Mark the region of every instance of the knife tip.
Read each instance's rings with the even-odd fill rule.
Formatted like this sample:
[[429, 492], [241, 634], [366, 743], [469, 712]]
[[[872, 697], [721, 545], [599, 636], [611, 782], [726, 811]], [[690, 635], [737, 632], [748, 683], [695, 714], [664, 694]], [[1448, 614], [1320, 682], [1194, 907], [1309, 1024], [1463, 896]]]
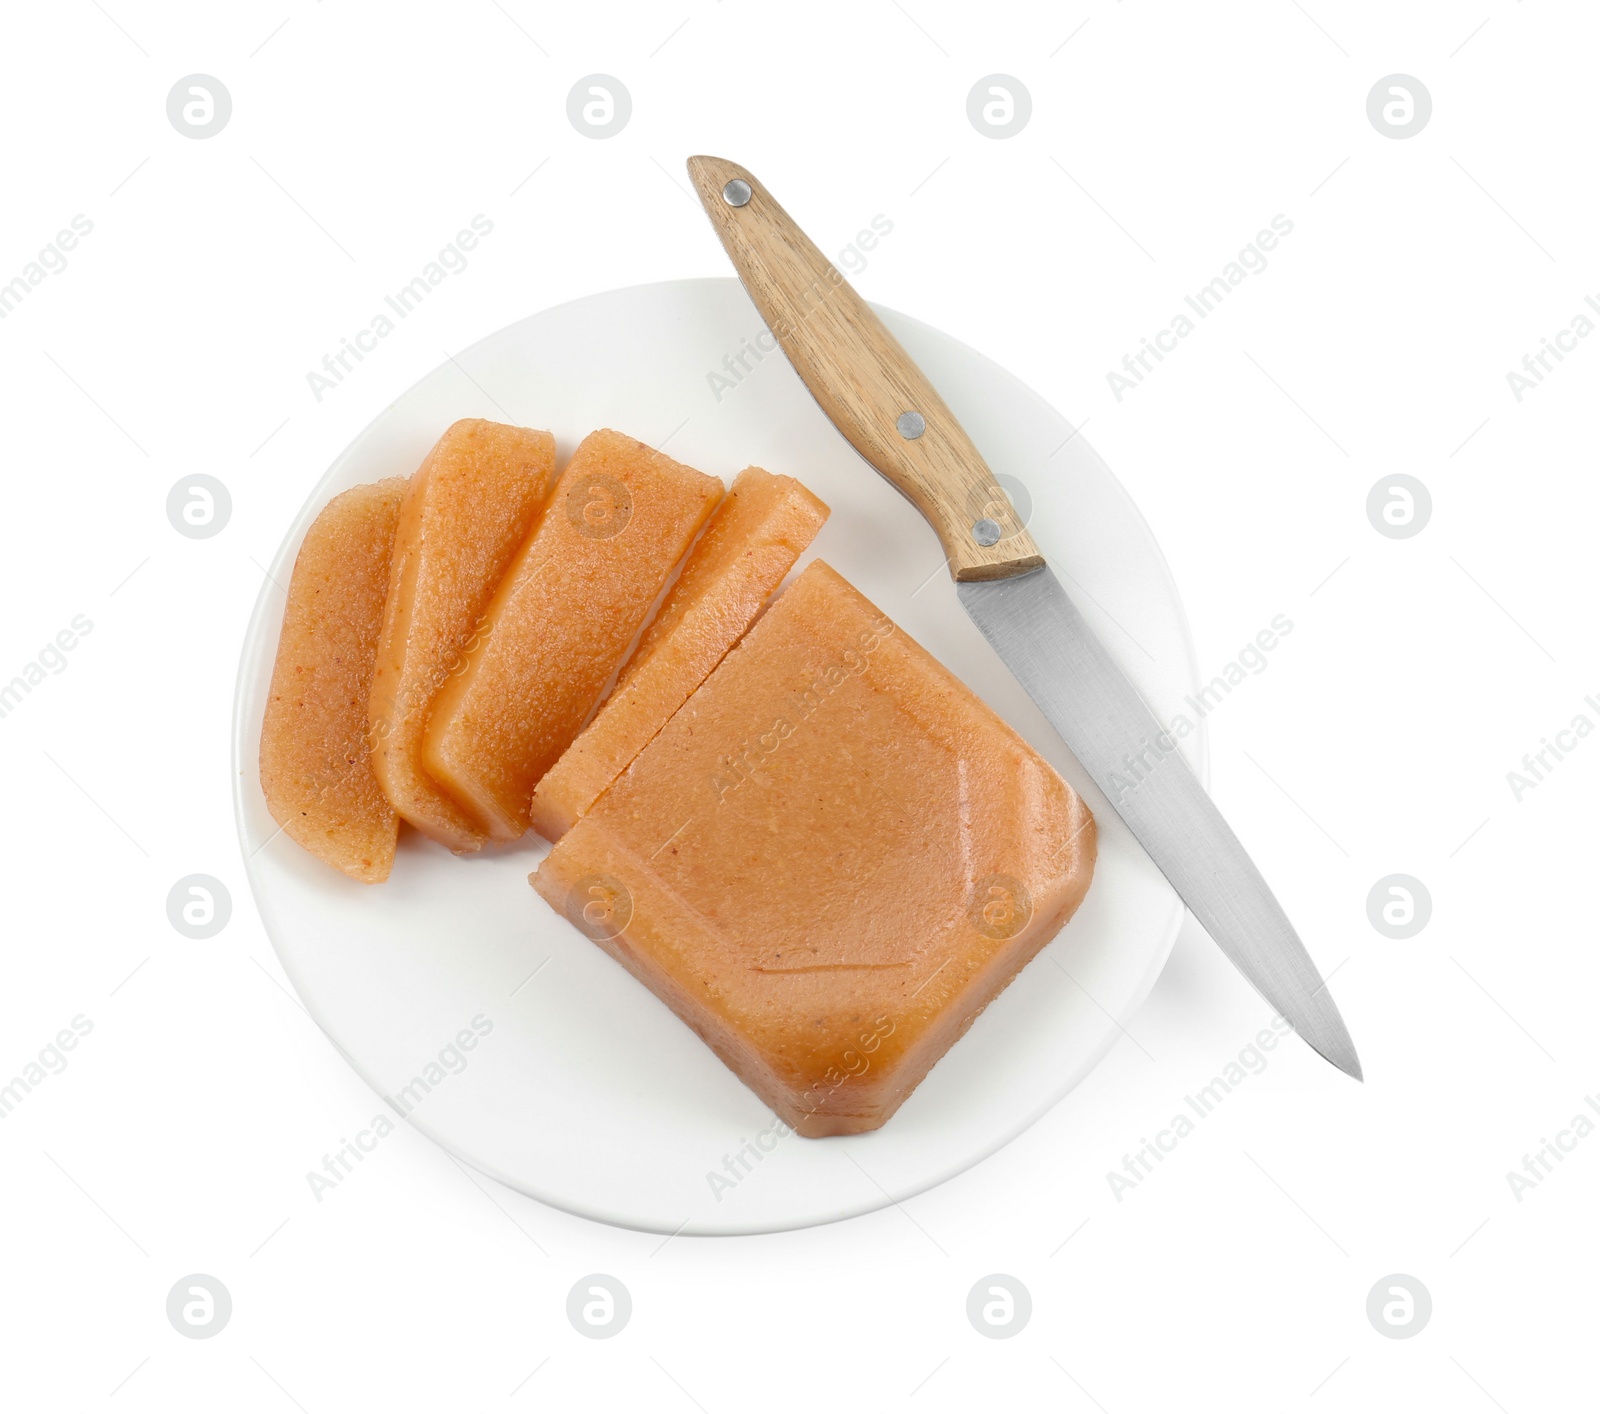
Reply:
[[1364, 1073], [1359, 1057], [1349, 1036], [1341, 1024], [1335, 1036], [1314, 1038], [1302, 1029], [1299, 1033], [1316, 1052], [1338, 1069], [1360, 1083], [1364, 1083]]

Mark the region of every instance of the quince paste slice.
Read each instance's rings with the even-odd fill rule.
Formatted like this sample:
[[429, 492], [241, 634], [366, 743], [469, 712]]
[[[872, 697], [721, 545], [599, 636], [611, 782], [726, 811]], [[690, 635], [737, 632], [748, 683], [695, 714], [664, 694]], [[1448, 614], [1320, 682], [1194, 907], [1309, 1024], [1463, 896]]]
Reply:
[[439, 695], [423, 746], [426, 769], [473, 817], [478, 828], [497, 839], [516, 839], [527, 830], [534, 787], [578, 735], [667, 583], [723, 495], [722, 483], [616, 431], [599, 430], [582, 441], [564, 470], [534, 533], [517, 553], [484, 616], [484, 631]]
[[395, 810], [418, 830], [461, 853], [478, 849], [487, 841], [487, 830], [430, 775], [422, 756], [423, 738], [441, 690], [464, 669], [469, 651], [485, 630], [484, 613], [513, 556], [526, 540], [545, 501], [554, 469], [555, 444], [550, 433], [469, 418], [455, 423], [442, 436], [411, 479], [400, 514], [370, 703], [374, 770]]
[[390, 558], [407, 480], [396, 478], [347, 490], [328, 503], [307, 531], [293, 568], [262, 729], [259, 770], [268, 809], [287, 835], [322, 860], [361, 882], [376, 883], [388, 878], [396, 848], [398, 818], [373, 773], [368, 742], [368, 701], [388, 583]]

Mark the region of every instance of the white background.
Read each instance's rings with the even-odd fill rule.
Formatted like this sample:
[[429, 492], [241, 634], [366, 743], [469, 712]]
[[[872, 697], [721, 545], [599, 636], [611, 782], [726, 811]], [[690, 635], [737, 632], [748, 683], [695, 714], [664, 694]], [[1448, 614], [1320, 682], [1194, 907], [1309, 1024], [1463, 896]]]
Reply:
[[[0, 726], [8, 887], [0, 1069], [9, 1078], [78, 1013], [94, 1031], [0, 1126], [6, 1243], [0, 1388], [14, 1409], [600, 1408], [1021, 1407], [1509, 1410], [1590, 1405], [1600, 1135], [1585, 1140], [1519, 1203], [1505, 1178], [1600, 1091], [1592, 910], [1594, 738], [1517, 802], [1505, 775], [1600, 691], [1592, 634], [1593, 392], [1600, 340], [1585, 341], [1519, 404], [1505, 376], [1598, 293], [1593, 22], [1580, 4], [1111, 4], [595, 5], [85, 4], [6, 7], [4, 282], [81, 212], [95, 229], [0, 325], [10, 540], [0, 566], [0, 678], [19, 672], [79, 613], [95, 627]], [[1213, 717], [1213, 789], [1328, 971], [1368, 1072], [1358, 1087], [1299, 1046], [1281, 1048], [1120, 1203], [1106, 1178], [1254, 1036], [1267, 1010], [1192, 928], [1129, 1036], [1071, 1098], [998, 1157], [896, 1211], [781, 1237], [667, 1241], [565, 1217], [478, 1179], [406, 1131], [319, 1205], [304, 1175], [373, 1111], [373, 1097], [288, 996], [246, 889], [229, 806], [228, 724], [240, 638], [262, 571], [311, 485], [362, 425], [445, 354], [526, 313], [602, 288], [727, 270], [681, 171], [696, 150], [749, 164], [829, 252], [882, 212], [895, 222], [857, 287], [995, 356], [1077, 422], [1131, 490], [1172, 561], [1208, 678], [1280, 613], [1295, 629]], [[304, 376], [480, 211], [495, 231], [415, 315], [319, 404]], [[1223, 307], [1120, 403], [1105, 378], [1279, 212], [1295, 230]], [[183, 1340], [164, 1316], [168, 1288], [193, 1271], [225, 1282], [235, 1313], [215, 1340]], [[620, 1337], [587, 1341], [565, 1319], [568, 1288], [592, 1271], [625, 1281], [635, 1309]], [[1385, 1340], [1366, 1319], [1367, 1292], [1387, 1273], [1412, 1274], [1432, 1292], [1433, 1319], [1415, 1339]], [[168, 487], [201, 471], [230, 487], [233, 519], [213, 540], [183, 539], [165, 519]], [[983, 1340], [964, 1314], [973, 1282], [998, 1271], [1028, 1286], [1033, 1320], [1014, 1340]], [[214, 874], [234, 896], [229, 927], [200, 943], [168, 925], [166, 892], [185, 874]], [[1368, 488], [1402, 471], [1430, 487], [1433, 518], [1413, 539], [1385, 539], [1366, 520]], [[633, 119], [610, 141], [582, 137], [564, 115], [573, 82], [600, 71], [628, 86]], [[217, 137], [190, 141], [166, 119], [168, 89], [196, 71], [228, 86], [234, 115]], [[1391, 872], [1424, 881], [1434, 913], [1416, 938], [1391, 941], [1367, 922], [1367, 891]], [[1027, 85], [1033, 119], [1010, 140], [984, 138], [966, 118], [968, 89], [993, 72]], [[1398, 71], [1432, 92], [1429, 126], [1400, 142], [1368, 123], [1367, 91]]]

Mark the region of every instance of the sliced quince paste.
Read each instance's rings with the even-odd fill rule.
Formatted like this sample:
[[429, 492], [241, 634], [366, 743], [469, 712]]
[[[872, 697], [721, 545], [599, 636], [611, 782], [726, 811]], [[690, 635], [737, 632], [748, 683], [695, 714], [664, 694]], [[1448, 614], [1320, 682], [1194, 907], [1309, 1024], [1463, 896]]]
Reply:
[[388, 878], [395, 852], [399, 820], [373, 773], [368, 742], [368, 702], [388, 583], [390, 557], [407, 480], [396, 478], [347, 490], [327, 504], [307, 531], [293, 568], [262, 729], [259, 770], [267, 807], [286, 835], [322, 860], [361, 882], [376, 883]]
[[559, 839], [639, 753], [745, 633], [827, 519], [828, 507], [795, 479], [752, 467], [738, 474], [599, 712], [539, 783], [532, 796], [532, 827], [551, 840]]
[[824, 562], [814, 560], [597, 802], [559, 841], [532, 879], [538, 891], [667, 1003], [760, 1098], [803, 1136], [856, 1133], [881, 1126], [983, 1009], [1070, 918], [1089, 886], [1096, 850], [1095, 822], [1085, 804], [1041, 757], [959, 681]]
[[550, 489], [556, 448], [550, 433], [479, 420], [462, 420], [450, 426], [413, 475], [401, 509], [370, 705], [374, 768], [397, 812], [420, 831], [460, 852], [479, 849], [488, 837], [482, 825], [430, 777], [422, 759], [423, 736], [442, 688], [463, 670], [470, 650], [484, 629], [484, 613], [514, 554], [529, 535]]
[[425, 743], [426, 769], [475, 815], [479, 827], [498, 838], [515, 839], [527, 831], [533, 788], [577, 736], [669, 579], [722, 497], [722, 483], [615, 431], [601, 429], [582, 441], [554, 488], [548, 510], [509, 568], [485, 616], [485, 631], [439, 697]]

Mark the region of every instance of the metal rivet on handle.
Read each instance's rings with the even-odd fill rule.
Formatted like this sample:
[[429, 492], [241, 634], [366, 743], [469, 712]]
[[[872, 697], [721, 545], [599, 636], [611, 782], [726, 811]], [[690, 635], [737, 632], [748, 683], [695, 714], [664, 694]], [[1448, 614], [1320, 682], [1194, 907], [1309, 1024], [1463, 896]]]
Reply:
[[991, 547], [1001, 539], [1001, 528], [997, 522], [992, 519], [985, 518], [977, 521], [972, 527], [972, 535], [975, 542], [982, 547]]
[[733, 207], [742, 207], [750, 201], [752, 194], [752, 188], [747, 182], [741, 179], [736, 178], [729, 181], [723, 188], [722, 195], [725, 203]]
[[897, 429], [902, 438], [909, 440], [915, 439], [921, 436], [925, 430], [926, 426], [925, 420], [921, 414], [915, 411], [906, 411], [899, 415], [896, 422]]

